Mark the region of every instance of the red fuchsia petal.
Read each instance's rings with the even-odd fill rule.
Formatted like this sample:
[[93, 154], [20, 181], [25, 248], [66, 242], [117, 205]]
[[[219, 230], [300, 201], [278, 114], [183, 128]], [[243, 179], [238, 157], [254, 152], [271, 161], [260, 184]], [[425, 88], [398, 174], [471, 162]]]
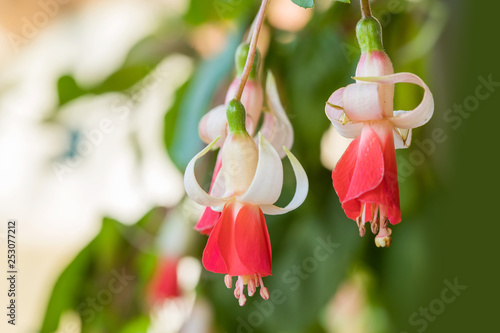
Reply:
[[232, 229], [233, 220], [233, 213], [232, 211], [234, 203], [227, 203], [222, 212], [221, 216], [218, 222], [215, 226], [210, 234], [207, 244], [204, 250], [203, 255], [202, 261], [204, 266], [207, 270], [215, 273], [228, 274], [228, 270], [224, 259], [219, 248], [219, 239], [221, 236], [223, 227], [227, 228], [228, 224]]
[[361, 195], [377, 187], [381, 182], [384, 176], [384, 159], [380, 139], [369, 125], [365, 125], [363, 128], [357, 153], [356, 164], [353, 171], [352, 177], [350, 180], [349, 189], [345, 197], [343, 202], [358, 198]]
[[383, 182], [386, 194], [386, 196], [390, 199], [391, 205], [388, 206], [387, 211], [387, 216], [391, 224], [396, 224], [401, 221], [401, 217], [400, 202], [398, 181], [397, 166], [395, 152], [394, 142], [392, 139], [392, 135], [386, 139], [384, 150], [384, 155], [385, 173]]
[[372, 202], [377, 203], [386, 207], [386, 213], [392, 225], [393, 224], [399, 223], [401, 220], [397, 168], [395, 153], [395, 149], [392, 130], [393, 130], [392, 126], [388, 123], [384, 122], [374, 123], [372, 127], [377, 134], [380, 140], [383, 152], [384, 160], [384, 178], [380, 185], [375, 189], [362, 195], [359, 200], [366, 202]]
[[358, 154], [358, 150], [360, 141], [360, 137], [358, 137], [352, 141], [340, 159], [332, 173], [333, 185], [345, 211], [346, 215], [350, 218], [355, 220], [360, 214], [361, 206], [359, 201], [354, 200], [344, 203], [350, 185]]
[[253, 271], [248, 268], [245, 262], [242, 261], [238, 255], [236, 248], [237, 240], [235, 236], [235, 228], [238, 212], [242, 208], [239, 208], [240, 204], [234, 202], [225, 206], [221, 217], [210, 236], [209, 241], [213, 234], [217, 231], [217, 247], [224, 262], [226, 269], [225, 273], [234, 276], [239, 276], [253, 274]]
[[194, 229], [202, 234], [209, 235], [213, 229], [215, 225], [219, 219], [221, 215], [221, 213], [213, 210], [209, 207], [206, 207], [202, 216], [198, 222], [195, 226]]
[[358, 137], [352, 141], [340, 159], [332, 173], [333, 185], [341, 202], [343, 202], [348, 192], [353, 172], [356, 162], [360, 140], [360, 137]]
[[272, 274], [272, 261], [271, 246], [268, 232], [264, 216], [262, 212], [258, 206], [248, 205], [244, 205], [240, 210], [237, 217], [235, 227], [235, 240], [236, 250], [241, 261], [245, 263], [245, 266], [249, 268], [252, 274], [259, 274], [263, 277]]
[[179, 297], [180, 293], [177, 275], [177, 270], [178, 258], [164, 258], [160, 260], [160, 261], [148, 289], [148, 297], [151, 303], [155, 303], [163, 300], [168, 298], [172, 298]]
[[[202, 234], [209, 235], [222, 213], [213, 210], [209, 207], [206, 207], [203, 214], [200, 219], [195, 226], [194, 229]], [[220, 152], [219, 152], [216, 163], [215, 168], [212, 179], [209, 193], [212, 194], [214, 184], [222, 165], [222, 160]]]

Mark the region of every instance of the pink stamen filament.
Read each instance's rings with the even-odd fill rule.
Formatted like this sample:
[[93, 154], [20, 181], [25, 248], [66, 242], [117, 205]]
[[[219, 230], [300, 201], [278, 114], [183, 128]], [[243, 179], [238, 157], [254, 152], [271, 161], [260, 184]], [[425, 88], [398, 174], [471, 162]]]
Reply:
[[[247, 286], [248, 296], [252, 297], [255, 293], [258, 286], [260, 286], [260, 294], [262, 298], [266, 300], [269, 299], [269, 291], [264, 285], [262, 278], [260, 274], [255, 274], [253, 275], [239, 276], [236, 282], [234, 291], [234, 295], [239, 301], [239, 305], [242, 306], [246, 303], [246, 298], [244, 294], [244, 289], [245, 283]], [[227, 288], [231, 288], [232, 284], [232, 277], [229, 275], [225, 275], [224, 280], [225, 284]]]
[[371, 229], [373, 234], [376, 234], [379, 228], [379, 226], [380, 220], [378, 215], [379, 211], [379, 205], [372, 205], [372, 211], [374, 212], [373, 215], [371, 223]]

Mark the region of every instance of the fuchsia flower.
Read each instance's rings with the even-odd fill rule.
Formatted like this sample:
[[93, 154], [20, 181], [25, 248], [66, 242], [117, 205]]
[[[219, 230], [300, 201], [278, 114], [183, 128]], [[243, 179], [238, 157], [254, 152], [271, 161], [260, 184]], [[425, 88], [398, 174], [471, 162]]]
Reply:
[[[377, 20], [372, 17], [361, 19], [357, 27], [357, 33], [362, 51], [362, 55], [356, 70], [356, 83], [337, 90], [331, 95], [325, 108], [326, 114], [338, 132], [347, 138], [355, 138], [340, 159], [332, 173], [333, 184], [347, 216], [357, 222], [362, 237], [365, 232], [364, 223], [371, 222], [372, 232], [376, 233], [380, 225], [380, 230], [375, 240], [377, 246], [382, 247], [390, 246], [391, 241], [388, 223], [397, 224], [401, 219], [395, 148], [407, 148], [411, 140], [411, 129], [427, 123], [433, 114], [434, 106], [432, 94], [424, 82], [416, 75], [409, 73], [400, 73], [394, 74], [391, 61], [383, 50], [381, 36], [381, 29]], [[415, 84], [424, 88], [423, 100], [413, 111], [393, 111], [394, 84], [403, 82]]]
[[[284, 209], [273, 205], [279, 198], [283, 183], [283, 169], [279, 153], [261, 133], [258, 138], [258, 147], [245, 128], [245, 110], [241, 103], [234, 100], [228, 103], [227, 115], [229, 126], [229, 134], [224, 142], [221, 152], [221, 166], [212, 186], [211, 194], [207, 194], [200, 186], [195, 177], [194, 170], [195, 162], [209, 151], [217, 142], [217, 138], [191, 160], [186, 169], [185, 176], [185, 186], [187, 194], [196, 202], [222, 213], [210, 234], [203, 256], [203, 264], [207, 270], [217, 273], [226, 274], [224, 281], [228, 288], [232, 288], [232, 276], [238, 276], [235, 289], [235, 297], [239, 299], [239, 304], [244, 306], [246, 299], [243, 293], [244, 286], [248, 284], [248, 293], [251, 297], [259, 286], [261, 297], [268, 300], [269, 294], [263, 283], [262, 278], [272, 274], [272, 258], [270, 241], [263, 213], [272, 215], [286, 213], [300, 206], [305, 199], [308, 189], [308, 181], [304, 170], [296, 158], [284, 146], [280, 149], [289, 157], [297, 179], [296, 192], [291, 202]], [[277, 132], [272, 132], [272, 137], [279, 136]], [[275, 138], [276, 143], [284, 139]]]
[[[268, 108], [267, 112], [263, 112], [263, 120], [260, 132], [271, 144], [279, 154], [282, 159], [286, 154], [283, 148], [291, 149], [294, 135], [292, 126], [280, 101], [274, 77], [270, 71], [267, 76], [266, 87], [266, 93], [268, 101]], [[225, 109], [221, 104], [222, 109], [213, 110], [203, 117], [200, 123], [200, 136], [205, 143], [209, 144], [219, 136], [220, 138], [214, 146], [221, 141], [224, 141], [229, 130]], [[200, 219], [194, 228], [201, 233], [209, 235], [215, 224], [220, 217], [221, 213], [215, 211], [210, 207], [206, 207]], [[219, 153], [212, 179], [210, 190], [211, 195], [219, 196], [224, 193], [213, 192], [221, 189], [220, 188], [214, 189], [214, 183], [222, 165], [221, 153]], [[247, 133], [253, 133], [255, 129], [247, 125], [251, 124], [258, 123], [259, 118], [253, 120], [247, 113], [246, 121]], [[245, 94], [248, 84], [247, 82], [242, 98], [242, 103], [246, 110], [248, 106], [256, 108], [255, 104], [250, 102], [245, 98]], [[208, 117], [220, 119], [213, 123], [205, 118], [211, 113], [213, 113]], [[201, 127], [205, 127], [204, 133], [210, 133], [209, 135], [201, 133]], [[258, 142], [258, 136], [254, 136], [254, 141]], [[223, 123], [223, 126], [215, 125], [217, 123]], [[261, 113], [259, 108], [258, 116], [260, 117]], [[256, 117], [255, 109], [252, 114]], [[260, 108], [262, 108], [262, 102], [260, 102]], [[222, 114], [219, 110], [225, 111]], [[207, 138], [211, 140], [206, 142]], [[230, 96], [229, 91], [227, 96]]]
[[148, 298], [152, 305], [170, 298], [176, 298], [181, 296], [177, 275], [178, 258], [167, 257], [160, 260], [148, 289]]

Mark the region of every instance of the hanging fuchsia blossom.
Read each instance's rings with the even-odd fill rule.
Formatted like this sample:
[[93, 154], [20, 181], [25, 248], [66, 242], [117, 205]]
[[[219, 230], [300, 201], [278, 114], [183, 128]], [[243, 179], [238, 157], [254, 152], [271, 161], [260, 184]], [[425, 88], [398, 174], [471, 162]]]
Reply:
[[[337, 90], [331, 95], [325, 108], [326, 114], [340, 134], [349, 138], [355, 138], [340, 159], [332, 173], [333, 184], [347, 216], [357, 222], [362, 237], [365, 232], [364, 223], [370, 222], [373, 234], [381, 227], [375, 241], [377, 246], [382, 247], [390, 246], [391, 240], [388, 222], [395, 225], [401, 221], [401, 215], [395, 149], [409, 147], [411, 139], [411, 129], [427, 123], [433, 114], [434, 104], [432, 95], [425, 83], [416, 75], [409, 73], [401, 73], [393, 74], [392, 62], [383, 50], [380, 23], [372, 16], [361, 19], [357, 27], [357, 34], [362, 53], [356, 72], [356, 83]], [[424, 89], [423, 101], [412, 111], [393, 111], [394, 84], [404, 82], [419, 85]]]
[[196, 202], [222, 213], [213, 227], [203, 254], [203, 264], [207, 270], [217, 273], [226, 274], [224, 281], [228, 288], [232, 287], [232, 276], [238, 276], [235, 288], [235, 297], [239, 299], [239, 305], [245, 305], [246, 298], [243, 292], [244, 286], [248, 284], [248, 295], [252, 296], [260, 285], [260, 295], [265, 299], [269, 299], [269, 294], [263, 283], [262, 278], [272, 274], [271, 247], [264, 214], [283, 214], [300, 206], [305, 199], [308, 189], [308, 183], [306, 174], [299, 162], [284, 145], [281, 149], [289, 157], [297, 179], [296, 192], [291, 202], [284, 209], [273, 205], [279, 198], [283, 183], [283, 169], [279, 153], [263, 135], [259, 133], [258, 146], [245, 129], [245, 109], [240, 102], [234, 100], [228, 103], [227, 116], [230, 131], [221, 150], [221, 166], [213, 184], [211, 194], [207, 194], [199, 185], [195, 177], [194, 170], [195, 162], [209, 151], [217, 143], [218, 137], [191, 160], [186, 169], [185, 178], [185, 187], [188, 195]]
[[[291, 149], [294, 135], [292, 126], [280, 101], [274, 77], [270, 71], [267, 76], [266, 87], [266, 92], [268, 103], [268, 110], [264, 112], [262, 124], [259, 132], [271, 143], [282, 159], [286, 154], [283, 148]], [[206, 122], [203, 126], [210, 135], [204, 136], [200, 133], [200, 137], [208, 144], [219, 136], [220, 138], [216, 144], [227, 137], [228, 127], [225, 109], [223, 109], [224, 113], [220, 114], [219, 110], [208, 112], [213, 114], [209, 117], [219, 118], [224, 124], [223, 128]], [[206, 207], [200, 219], [194, 228], [201, 233], [209, 235], [215, 224], [220, 217], [221, 212], [217, 212], [208, 207]], [[216, 196], [223, 195], [217, 191], [221, 189], [214, 189], [214, 183], [222, 165], [221, 151], [218, 155], [209, 193]], [[254, 128], [249, 128], [248, 124], [254, 122], [247, 115], [246, 120], [247, 133], [253, 133]], [[246, 85], [242, 98], [242, 103], [247, 109], [247, 104], [245, 104], [245, 92], [247, 87]], [[254, 141], [258, 142], [258, 136], [254, 136]], [[255, 104], [247, 103], [254, 108]], [[206, 141], [207, 138], [211, 138], [211, 141]], [[259, 118], [253, 123], [257, 123]], [[260, 118], [261, 112], [258, 113]]]
[[[239, 85], [241, 76], [244, 68], [246, 59], [248, 55], [249, 47], [248, 43], [242, 43], [238, 48], [235, 54], [235, 62], [237, 75], [233, 80], [226, 94], [225, 103], [217, 106], [205, 114], [200, 121], [199, 126], [199, 136], [205, 143], [209, 144], [217, 138], [220, 138], [215, 145], [217, 147], [222, 147], [229, 131], [226, 115], [226, 104], [230, 102], [234, 97]], [[256, 55], [250, 76], [245, 86], [241, 97], [241, 101], [247, 111], [246, 116], [246, 122], [247, 132], [253, 135], [256, 126], [260, 117], [263, 105], [263, 89], [257, 77], [260, 57], [257, 50]], [[210, 207], [206, 207], [200, 219], [194, 229], [203, 234], [209, 235], [216, 222], [220, 217], [221, 213], [213, 210]], [[213, 185], [216, 178], [221, 167], [221, 155], [219, 153], [213, 175], [209, 194], [213, 194]]]

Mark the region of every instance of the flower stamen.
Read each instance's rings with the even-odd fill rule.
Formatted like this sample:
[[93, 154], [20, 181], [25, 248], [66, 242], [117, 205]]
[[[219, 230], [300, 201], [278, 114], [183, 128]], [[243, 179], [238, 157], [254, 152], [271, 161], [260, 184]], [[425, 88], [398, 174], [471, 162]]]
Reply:
[[243, 276], [238, 276], [238, 280], [236, 284], [235, 291], [235, 297], [239, 299], [239, 305], [243, 307], [246, 302], [246, 298], [243, 291], [244, 291], [244, 285], [245, 285]]
[[385, 216], [383, 220], [382, 221], [382, 216], [381, 218], [382, 222], [380, 226], [380, 230], [378, 234], [375, 239], [375, 243], [377, 247], [390, 247], [391, 243], [392, 243], [392, 239], [390, 236], [392, 232], [392, 231], [388, 226], [389, 221]]
[[256, 290], [256, 284], [254, 279], [252, 278], [250, 278], [248, 282], [248, 286], [247, 288], [248, 292], [248, 296], [252, 297], [254, 294]]
[[374, 212], [371, 223], [371, 230], [373, 234], [376, 234], [379, 228], [380, 222], [379, 216], [378, 215], [379, 211], [379, 207], [377, 204], [373, 210], [373, 206], [372, 209]]
[[[251, 297], [255, 294], [257, 287], [261, 286], [260, 287], [260, 293], [261, 297], [265, 300], [269, 300], [269, 291], [264, 285], [261, 274], [255, 274], [253, 275], [238, 276], [235, 286], [234, 295], [239, 301], [239, 305], [242, 306], [246, 303], [246, 298], [244, 294], [244, 286], [247, 285], [248, 296]], [[225, 281], [226, 287], [230, 288], [232, 283], [231, 282], [231, 275], [226, 275], [224, 279]]]
[[268, 289], [264, 286], [262, 279], [262, 278], [259, 274], [260, 289], [260, 293], [261, 297], [265, 300], [268, 300], [269, 298], [269, 293]]
[[362, 238], [365, 234], [366, 230], [364, 224], [361, 219], [361, 216], [359, 216], [356, 218], [356, 222], [359, 229], [359, 233]]
[[228, 274], [226, 274], [224, 278], [224, 282], [227, 288], [230, 289], [232, 286], [232, 277]]

